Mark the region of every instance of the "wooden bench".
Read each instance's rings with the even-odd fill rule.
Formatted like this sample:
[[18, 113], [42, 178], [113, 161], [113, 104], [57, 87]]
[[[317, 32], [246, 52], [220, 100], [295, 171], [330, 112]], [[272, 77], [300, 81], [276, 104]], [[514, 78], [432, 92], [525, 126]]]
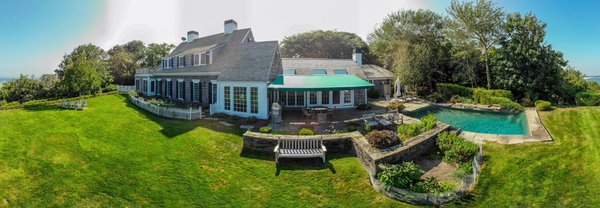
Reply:
[[276, 163], [278, 163], [279, 158], [313, 158], [318, 157], [322, 158], [324, 163], [326, 161], [325, 154], [327, 150], [323, 143], [323, 139], [321, 138], [308, 139], [294, 138], [280, 138], [277, 145], [274, 149]]

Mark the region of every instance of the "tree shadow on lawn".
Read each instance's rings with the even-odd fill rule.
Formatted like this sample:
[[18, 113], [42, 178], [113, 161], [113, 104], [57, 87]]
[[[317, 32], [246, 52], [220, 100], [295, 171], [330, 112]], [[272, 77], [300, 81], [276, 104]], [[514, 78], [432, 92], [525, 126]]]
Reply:
[[161, 133], [169, 138], [173, 138], [182, 134], [184, 134], [197, 128], [200, 127], [212, 130], [213, 131], [223, 133], [233, 134], [241, 136], [245, 132], [238, 128], [225, 126], [216, 121], [202, 119], [200, 120], [191, 120], [193, 121], [174, 119], [164, 118], [159, 116], [140, 108], [132, 103], [129, 99], [126, 99], [126, 106], [135, 110], [142, 114], [157, 124], [159, 124], [162, 128], [160, 131]]

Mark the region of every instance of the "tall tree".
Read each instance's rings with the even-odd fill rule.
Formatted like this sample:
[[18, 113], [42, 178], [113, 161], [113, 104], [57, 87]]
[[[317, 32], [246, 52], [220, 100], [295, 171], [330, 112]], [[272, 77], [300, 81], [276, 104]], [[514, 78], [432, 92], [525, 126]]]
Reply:
[[41, 88], [41, 87], [38, 81], [34, 79], [33, 75], [29, 76], [23, 75], [21, 74], [19, 78], [7, 82], [2, 85], [2, 93], [6, 101], [10, 102], [17, 101], [22, 103], [28, 101], [38, 98], [38, 94]]
[[563, 79], [563, 68], [567, 63], [560, 52], [553, 50], [551, 45], [545, 43], [545, 31], [546, 25], [540, 21], [532, 14], [528, 14], [523, 17], [518, 13], [508, 15], [504, 29], [506, 34], [499, 42], [500, 47], [494, 51], [495, 70], [494, 79], [496, 84], [501, 88], [511, 90], [517, 98], [527, 98], [531, 100], [543, 99], [558, 102], [563, 91], [562, 87]]
[[79, 95], [87, 93], [96, 93], [104, 86], [108, 85], [112, 80], [112, 76], [108, 73], [106, 61], [107, 59], [107, 55], [105, 51], [99, 47], [91, 44], [77, 46], [72, 53], [64, 56], [63, 60], [56, 71], [61, 79], [61, 86], [67, 95]]
[[472, 41], [476, 43], [483, 54], [486, 72], [487, 84], [487, 88], [490, 90], [492, 81], [489, 63], [489, 51], [498, 41], [501, 36], [503, 19], [504, 14], [501, 8], [498, 7], [489, 0], [477, 0], [475, 3], [471, 2], [467, 2], [461, 3], [456, 0], [452, 0], [451, 4], [447, 11], [454, 21], [452, 21], [450, 25], [457, 37]]
[[161, 62], [162, 58], [169, 54], [171, 50], [176, 46], [172, 44], [161, 43], [163, 44], [161, 44], [152, 43], [148, 45], [146, 52], [146, 56], [142, 64], [142, 67], [147, 68], [153, 68], [159, 66]]
[[281, 43], [281, 51], [282, 57], [289, 58], [324, 58], [347, 59], [352, 58], [352, 50], [355, 46], [364, 49], [363, 53], [367, 52], [367, 45], [360, 37], [353, 33], [329, 30], [325, 31], [321, 30], [307, 32], [296, 34], [291, 36], [285, 37]]
[[373, 33], [369, 35], [370, 50], [380, 63], [385, 67], [393, 70], [403, 84], [411, 86], [420, 91], [432, 91], [436, 82], [445, 82], [449, 80], [448, 71], [450, 64], [450, 43], [445, 39], [444, 31], [446, 28], [446, 19], [432, 11], [424, 10], [412, 11], [414, 10], [406, 10], [392, 13], [386, 17], [381, 25]]

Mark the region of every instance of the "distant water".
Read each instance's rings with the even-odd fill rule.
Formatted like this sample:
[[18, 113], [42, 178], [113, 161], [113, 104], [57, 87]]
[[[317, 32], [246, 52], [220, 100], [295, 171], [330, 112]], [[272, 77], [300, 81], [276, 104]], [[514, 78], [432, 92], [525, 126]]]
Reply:
[[1, 78], [0, 76], [0, 83], [8, 82], [8, 81], [12, 79], [8, 78]]
[[594, 81], [598, 83], [600, 83], [600, 77], [586, 77], [586, 80], [590, 81]]

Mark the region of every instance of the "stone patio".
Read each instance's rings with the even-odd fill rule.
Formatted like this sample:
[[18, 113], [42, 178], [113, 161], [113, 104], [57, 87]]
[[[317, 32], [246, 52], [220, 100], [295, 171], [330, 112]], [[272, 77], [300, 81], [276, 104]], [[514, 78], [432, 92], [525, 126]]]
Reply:
[[[296, 132], [302, 128], [306, 128], [313, 129], [318, 134], [330, 134], [345, 131], [347, 126], [352, 125], [360, 128], [362, 125], [362, 115], [373, 113], [378, 117], [387, 117], [387, 109], [386, 111], [387, 101], [369, 101], [372, 107], [368, 110], [357, 110], [353, 108], [341, 109], [335, 109], [333, 119], [330, 117], [326, 123], [318, 123], [316, 116], [312, 116], [311, 118], [307, 119], [304, 115], [301, 108], [284, 108], [282, 114], [282, 123], [280, 124], [270, 122], [269, 126], [274, 130], [284, 130], [290, 132]], [[410, 103], [406, 104], [407, 108], [415, 109], [427, 106], [429, 104], [415, 104]], [[405, 116], [403, 116], [403, 123], [411, 123], [418, 122], [418, 120]]]

